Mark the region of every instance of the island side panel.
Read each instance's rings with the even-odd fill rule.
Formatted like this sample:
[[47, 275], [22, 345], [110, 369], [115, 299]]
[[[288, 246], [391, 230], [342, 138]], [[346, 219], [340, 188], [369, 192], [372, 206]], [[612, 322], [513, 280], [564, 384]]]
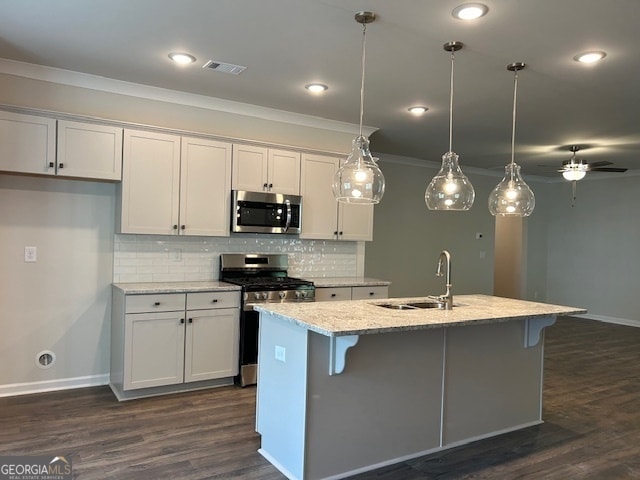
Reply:
[[533, 347], [524, 348], [524, 320], [515, 320], [509, 322], [483, 325], [446, 328], [443, 443], [445, 447], [520, 428], [541, 422], [541, 401], [543, 354], [542, 341]]
[[440, 447], [441, 402], [442, 394], [443, 328], [414, 331], [361, 335], [357, 344], [347, 351], [345, 369], [341, 374], [329, 376], [328, 372], [329, 360], [329, 337], [310, 332], [307, 404], [305, 478], [316, 479], [370, 468], [374, 465], [436, 450]]
[[[306, 398], [307, 342], [308, 330], [265, 312], [261, 312], [260, 316], [256, 431], [262, 435], [260, 453], [290, 478], [303, 478], [305, 412]], [[279, 351], [279, 359], [276, 358], [276, 348], [284, 349]]]

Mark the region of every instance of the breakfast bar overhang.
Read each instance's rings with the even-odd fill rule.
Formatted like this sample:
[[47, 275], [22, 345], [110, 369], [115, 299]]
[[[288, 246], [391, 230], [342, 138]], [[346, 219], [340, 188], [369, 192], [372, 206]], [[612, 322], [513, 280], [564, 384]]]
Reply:
[[260, 453], [290, 479], [341, 478], [488, 437], [542, 423], [542, 405], [544, 328], [554, 323], [557, 316], [584, 313], [583, 309], [480, 295], [456, 296], [454, 310], [383, 308], [380, 303], [396, 305], [426, 300], [422, 298], [360, 301], [272, 304], [255, 307], [260, 313], [259, 359], [256, 430], [262, 435]]

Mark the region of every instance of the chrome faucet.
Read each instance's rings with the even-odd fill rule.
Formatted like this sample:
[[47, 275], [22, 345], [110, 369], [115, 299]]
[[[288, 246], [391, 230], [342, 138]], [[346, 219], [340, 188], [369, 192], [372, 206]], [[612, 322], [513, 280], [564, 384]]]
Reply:
[[436, 275], [439, 276], [444, 276], [443, 269], [443, 263], [446, 262], [446, 294], [438, 296], [438, 300], [444, 303], [446, 310], [453, 310], [453, 296], [451, 292], [451, 254], [447, 250], [443, 250], [438, 257], [438, 261]]

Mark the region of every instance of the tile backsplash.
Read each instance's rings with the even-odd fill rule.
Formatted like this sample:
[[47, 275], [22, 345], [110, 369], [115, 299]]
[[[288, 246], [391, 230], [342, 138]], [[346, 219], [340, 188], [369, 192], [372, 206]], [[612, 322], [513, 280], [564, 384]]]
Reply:
[[358, 243], [352, 242], [306, 240], [278, 235], [253, 235], [226, 237], [183, 237], [148, 235], [115, 235], [114, 246], [114, 283], [142, 282], [218, 280], [219, 276], [219, 258], [221, 253], [289, 253], [289, 275], [299, 277], [335, 277], [356, 276], [358, 272]]

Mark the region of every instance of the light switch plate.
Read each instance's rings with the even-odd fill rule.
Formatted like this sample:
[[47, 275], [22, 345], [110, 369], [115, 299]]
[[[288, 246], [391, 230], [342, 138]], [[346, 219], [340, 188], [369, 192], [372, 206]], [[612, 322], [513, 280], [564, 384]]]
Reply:
[[275, 356], [276, 360], [278, 360], [284, 363], [286, 362], [286, 348], [281, 346], [276, 345], [275, 348]]

